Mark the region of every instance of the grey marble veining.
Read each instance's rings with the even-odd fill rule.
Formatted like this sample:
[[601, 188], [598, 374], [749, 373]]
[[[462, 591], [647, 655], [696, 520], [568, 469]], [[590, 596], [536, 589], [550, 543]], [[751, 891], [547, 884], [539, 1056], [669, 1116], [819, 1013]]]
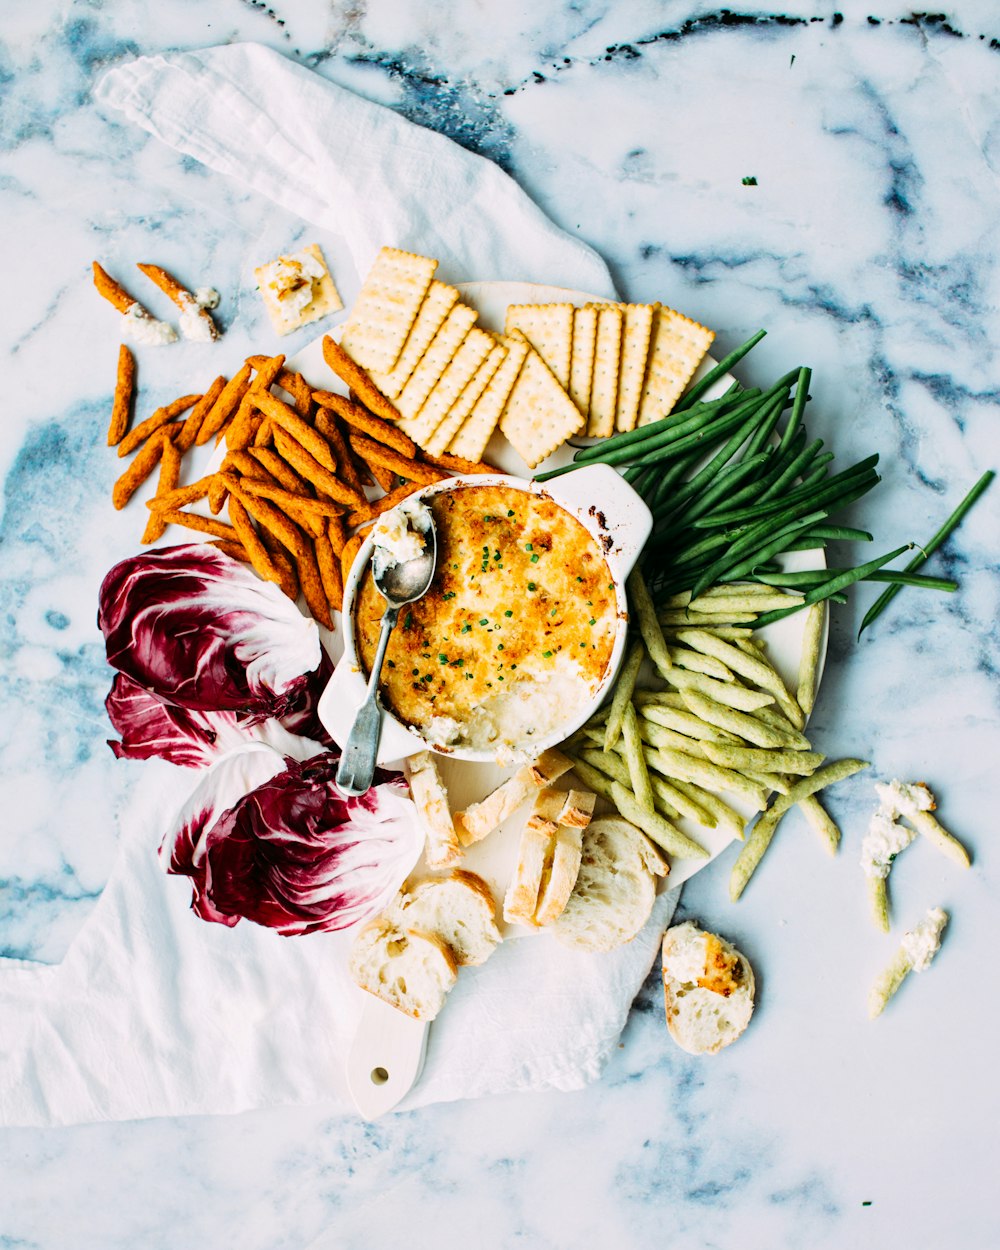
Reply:
[[[155, 261], [220, 289], [229, 361], [269, 336], [250, 278], [252, 267], [315, 229], [92, 106], [89, 89], [102, 69], [138, 54], [255, 39], [501, 163], [559, 224], [602, 252], [627, 298], [664, 300], [717, 329], [723, 351], [764, 325], [769, 335], [738, 371], [752, 385], [804, 362], [814, 369], [808, 427], [844, 464], [878, 449], [884, 481], [851, 514], [876, 535], [873, 552], [928, 538], [975, 479], [998, 461], [999, 114], [1000, 24], [991, 4], [957, 3], [939, 18], [796, 2], [770, 15], [672, 3], [405, 4], [400, 0], [347, 4], [39, 0], [4, 14], [0, 61], [4, 412], [0, 436], [0, 623], [0, 954], [52, 963], [60, 960], [107, 880], [122, 824], [141, 795], [145, 766], [113, 761], [102, 704], [109, 680], [94, 619], [96, 588], [106, 568], [135, 548], [137, 521], [107, 503], [119, 462], [103, 444], [117, 347], [113, 315], [93, 294], [88, 266], [95, 256], [123, 274], [136, 258]], [[811, 737], [828, 756], [864, 755], [878, 776], [928, 780], [939, 797], [941, 818], [972, 847], [975, 867], [966, 874], [920, 847], [893, 868], [894, 936], [870, 928], [857, 856], [874, 797], [870, 777], [855, 778], [830, 796], [846, 845], [828, 860], [805, 825], [790, 818], [740, 904], [727, 902], [728, 853], [687, 886], [681, 910], [732, 937], [752, 959], [761, 985], [756, 1020], [738, 1045], [709, 1061], [687, 1058], [666, 1036], [654, 972], [601, 1082], [585, 1091], [436, 1106], [369, 1124], [310, 1108], [53, 1130], [6, 1130], [0, 1138], [0, 1246], [170, 1249], [204, 1242], [257, 1247], [510, 1246], [849, 1247], [958, 1245], [985, 1250], [1000, 1239], [991, 1193], [997, 1160], [996, 997], [985, 993], [997, 911], [998, 589], [996, 549], [1000, 488], [993, 489], [931, 566], [963, 583], [955, 597], [906, 590], [859, 643], [855, 636], [872, 587], [837, 612]], [[908, 982], [881, 1021], [865, 1019], [864, 994], [905, 926], [935, 903], [953, 914], [938, 964]], [[203, 346], [139, 353], [140, 382], [150, 407], [219, 371]], [[858, 547], [830, 554], [839, 563], [862, 556]]]

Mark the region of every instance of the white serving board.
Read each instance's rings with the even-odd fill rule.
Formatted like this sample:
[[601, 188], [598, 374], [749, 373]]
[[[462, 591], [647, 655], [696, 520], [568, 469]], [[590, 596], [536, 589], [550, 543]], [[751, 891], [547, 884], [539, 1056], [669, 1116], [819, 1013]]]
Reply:
[[[351, 1094], [362, 1117], [372, 1120], [395, 1106], [418, 1079], [427, 1043], [427, 1025], [403, 1015], [359, 989], [364, 999], [361, 1018], [348, 1059], [346, 1075]], [[600, 300], [588, 293], [545, 285], [509, 282], [479, 282], [459, 285], [463, 300], [478, 309], [480, 324], [491, 331], [502, 332], [508, 305], [524, 303], [569, 302], [578, 306]], [[520, 833], [528, 808], [527, 804], [507, 819], [495, 833], [467, 850], [462, 866], [484, 877], [498, 901], [502, 899], [514, 865]], [[437, 761], [453, 807], [457, 811], [486, 796], [515, 770], [493, 764], [456, 760], [442, 754]], [[791, 689], [796, 687], [806, 614], [800, 612], [760, 631], [767, 644], [769, 657]], [[710, 851], [707, 859], [672, 861], [670, 875], [659, 883], [660, 890], [676, 888], [714, 860], [732, 842], [732, 836], [683, 818], [676, 824]], [[572, 462], [574, 448], [567, 443], [533, 472], [499, 432], [495, 432], [484, 458], [504, 472], [521, 477]], [[321, 335], [286, 362], [288, 368], [301, 371], [314, 386], [346, 394], [346, 388], [323, 360]], [[790, 553], [781, 561], [788, 570], [825, 567], [824, 551]], [[336, 663], [345, 649], [338, 630], [323, 633], [325, 645]], [[501, 922], [505, 940], [535, 936], [537, 930]], [[725, 801], [749, 819], [755, 811], [740, 795], [724, 794]], [[734, 380], [727, 374], [707, 395], [721, 394]], [[710, 356], [703, 362], [696, 379], [715, 365]], [[412, 875], [429, 872], [421, 858]], [[824, 635], [819, 678], [827, 643]]]

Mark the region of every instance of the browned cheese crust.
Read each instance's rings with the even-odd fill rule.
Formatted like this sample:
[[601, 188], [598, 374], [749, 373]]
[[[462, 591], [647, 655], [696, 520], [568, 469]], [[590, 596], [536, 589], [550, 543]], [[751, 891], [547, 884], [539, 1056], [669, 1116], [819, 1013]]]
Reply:
[[[441, 715], [463, 724], [474, 709], [531, 677], [542, 680], [571, 658], [587, 685], [595, 689], [609, 664], [617, 627], [616, 600], [611, 574], [597, 542], [577, 519], [549, 498], [500, 485], [464, 486], [431, 497], [439, 554], [433, 586], [423, 598], [403, 610], [389, 645], [381, 682], [382, 698], [400, 720], [420, 728]], [[373, 658], [385, 605], [368, 568], [362, 581], [356, 611], [359, 656], [367, 674]]]

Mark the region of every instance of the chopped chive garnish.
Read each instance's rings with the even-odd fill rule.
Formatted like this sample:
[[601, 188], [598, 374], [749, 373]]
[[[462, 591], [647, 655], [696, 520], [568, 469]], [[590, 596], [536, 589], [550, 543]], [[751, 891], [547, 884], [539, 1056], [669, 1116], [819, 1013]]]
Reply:
[[530, 581], [527, 585], [527, 589], [531, 592], [536, 591], [536, 583]]
[[553, 654], [551, 650], [546, 650], [548, 651], [543, 652], [543, 658], [551, 658], [552, 654]]
[[589, 621], [589, 625], [593, 627], [596, 623], [596, 618], [591, 617]]
[[536, 554], [532, 554], [529, 561], [533, 564], [538, 563], [540, 557]]
[[510, 618], [513, 614], [512, 610], [507, 609], [504, 614], [506, 618]]
[[488, 618], [483, 618], [478, 622], [482, 626], [486, 626], [488, 623]]

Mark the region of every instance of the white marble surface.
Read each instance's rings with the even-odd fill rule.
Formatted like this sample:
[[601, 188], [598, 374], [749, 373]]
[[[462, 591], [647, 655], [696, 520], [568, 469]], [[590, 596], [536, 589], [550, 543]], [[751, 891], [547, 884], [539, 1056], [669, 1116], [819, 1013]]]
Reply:
[[[600, 250], [629, 299], [663, 299], [716, 328], [728, 348], [762, 324], [770, 333], [740, 373], [751, 384], [806, 362], [814, 369], [809, 427], [845, 462], [879, 449], [884, 481], [855, 511], [883, 549], [928, 537], [998, 452], [998, 18], [989, 4], [953, 4], [945, 21], [911, 21], [901, 5], [846, 12], [798, 3], [751, 21], [680, 3], [347, 4], [40, 0], [5, 11], [0, 44], [5, 415], [0, 432], [3, 702], [0, 736], [0, 954], [59, 961], [104, 884], [144, 766], [116, 763], [104, 745], [107, 672], [94, 622], [95, 590], [106, 567], [134, 549], [134, 532], [105, 502], [118, 465], [103, 445], [117, 337], [89, 282], [91, 258], [122, 266], [143, 257], [219, 286], [230, 358], [270, 338], [252, 290], [251, 267], [315, 229], [93, 108], [88, 93], [101, 69], [137, 54], [253, 38], [500, 161], [558, 222]], [[830, 803], [846, 832], [842, 855], [829, 861], [806, 828], [789, 822], [740, 904], [727, 902], [728, 855], [687, 886], [681, 909], [739, 942], [759, 972], [759, 1012], [741, 1043], [713, 1060], [690, 1060], [670, 1043], [651, 976], [602, 1081], [586, 1090], [435, 1106], [368, 1125], [315, 1108], [55, 1129], [4, 1130], [0, 1136], [0, 1247], [311, 1246], [777, 1246], [998, 1245], [1000, 1222], [992, 1196], [1000, 1099], [992, 1054], [999, 1023], [989, 955], [996, 922], [997, 599], [998, 487], [933, 563], [963, 582], [953, 598], [907, 591], [859, 643], [853, 638], [872, 589], [837, 613], [812, 738], [828, 755], [864, 754], [879, 777], [925, 778], [939, 795], [941, 818], [971, 846], [975, 867], [965, 874], [921, 845], [893, 869], [894, 937], [870, 927], [856, 855], [874, 795], [869, 778], [846, 784]], [[936, 903], [953, 913], [940, 959], [925, 977], [911, 978], [882, 1020], [867, 1021], [863, 998], [901, 930]], [[198, 344], [140, 356], [141, 384], [150, 399], [170, 398], [210, 366]]]

